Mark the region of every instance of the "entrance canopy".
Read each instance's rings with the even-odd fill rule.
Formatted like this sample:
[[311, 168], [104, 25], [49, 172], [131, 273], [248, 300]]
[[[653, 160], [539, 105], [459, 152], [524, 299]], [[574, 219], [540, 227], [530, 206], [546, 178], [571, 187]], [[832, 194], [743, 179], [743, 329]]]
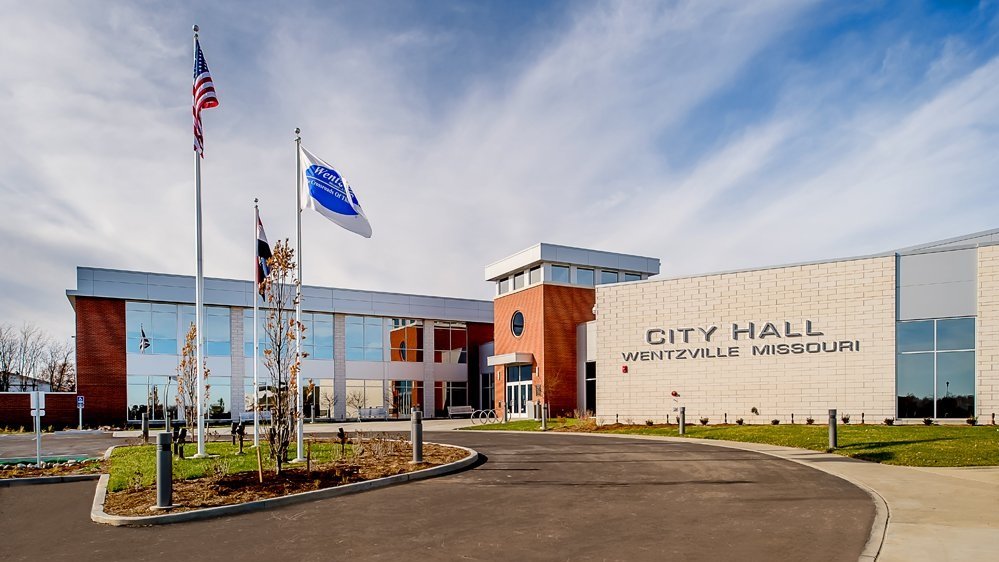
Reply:
[[533, 354], [529, 353], [516, 352], [514, 353], [510, 353], [491, 356], [487, 358], [487, 365], [492, 367], [499, 366], [526, 364], [532, 364], [534, 359]]

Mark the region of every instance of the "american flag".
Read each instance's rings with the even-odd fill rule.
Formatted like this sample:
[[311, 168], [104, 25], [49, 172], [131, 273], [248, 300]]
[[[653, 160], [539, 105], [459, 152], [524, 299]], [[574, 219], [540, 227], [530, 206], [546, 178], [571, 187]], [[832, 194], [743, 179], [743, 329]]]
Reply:
[[203, 135], [201, 117], [201, 109], [219, 107], [219, 103], [209, 69], [201, 49], [199, 41], [195, 38], [195, 51], [193, 75], [193, 103], [192, 108], [193, 114], [194, 149], [203, 159]]

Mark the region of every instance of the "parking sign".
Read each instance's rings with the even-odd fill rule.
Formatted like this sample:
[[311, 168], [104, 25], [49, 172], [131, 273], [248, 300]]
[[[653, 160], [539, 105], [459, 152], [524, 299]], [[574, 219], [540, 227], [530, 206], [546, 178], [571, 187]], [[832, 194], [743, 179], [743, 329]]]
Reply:
[[84, 396], [80, 395], [79, 394], [76, 398], [77, 404], [77, 408], [79, 409], [83, 409], [84, 407]]

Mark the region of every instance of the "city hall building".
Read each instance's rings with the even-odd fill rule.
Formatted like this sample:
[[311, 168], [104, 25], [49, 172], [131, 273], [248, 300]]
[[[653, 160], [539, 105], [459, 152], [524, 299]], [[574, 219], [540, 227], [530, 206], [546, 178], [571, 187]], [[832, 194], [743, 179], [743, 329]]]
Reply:
[[[547, 401], [553, 414], [592, 413], [600, 423], [674, 421], [681, 406], [691, 421], [760, 423], [821, 420], [829, 408], [873, 424], [890, 417], [903, 421], [989, 419], [999, 408], [999, 229], [873, 255], [678, 277], [661, 276], [659, 259], [540, 243], [485, 267], [485, 279], [496, 287], [493, 301], [307, 286], [303, 288], [304, 351], [303, 396], [307, 418], [321, 420], [401, 418], [419, 405], [428, 417], [446, 416], [448, 407], [467, 405], [511, 418], [538, 416], [538, 403]], [[136, 423], [144, 414], [154, 421], [176, 416], [176, 371], [187, 330], [194, 319], [194, 278], [187, 276], [79, 267], [76, 288], [66, 291], [76, 315], [77, 392], [49, 396], [47, 424], [76, 424], [76, 395], [85, 397], [86, 425]], [[210, 418], [219, 422], [245, 418], [253, 405], [252, 318], [254, 282], [207, 278], [205, 286], [205, 350], [210, 374]], [[0, 424], [29, 424], [27, 395], [0, 395]], [[260, 361], [258, 392], [266, 392], [270, 375]]]

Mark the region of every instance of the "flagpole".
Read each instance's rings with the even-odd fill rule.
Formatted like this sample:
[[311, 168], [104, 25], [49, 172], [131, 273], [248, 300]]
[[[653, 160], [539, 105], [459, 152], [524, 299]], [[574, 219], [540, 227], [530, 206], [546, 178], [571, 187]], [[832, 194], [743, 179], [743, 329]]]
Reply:
[[[204, 287], [203, 270], [202, 237], [201, 171], [201, 155], [194, 150], [196, 179], [196, 257], [197, 261], [196, 284], [196, 351], [197, 373], [197, 453], [194, 458], [202, 458], [207, 457], [205, 450], [205, 429], [203, 407], [204, 397], [204, 368], [202, 340], [203, 316], [203, 291]], [[197, 57], [198, 26], [195, 24], [193, 39], [194, 56]]]
[[297, 423], [296, 458], [293, 462], [302, 462], [306, 460], [303, 455], [304, 447], [304, 428], [301, 382], [301, 347], [302, 343], [301, 322], [302, 253], [302, 231], [301, 220], [302, 214], [301, 193], [302, 189], [301, 150], [301, 129], [296, 127], [296, 170], [297, 232], [297, 250], [298, 254], [297, 265], [297, 273], [298, 281], [296, 289], [296, 361], [300, 362], [296, 378], [296, 395], [295, 399]]
[[253, 406], [254, 410], [253, 420], [254, 426], [254, 447], [259, 447], [259, 395], [258, 372], [258, 309], [259, 287], [256, 277], [259, 266], [258, 262], [260, 258], [258, 225], [260, 224], [259, 218], [258, 199], [254, 198], [254, 260], [255, 264], [254, 269], [254, 290], [252, 294], [253, 302], [253, 374], [254, 396]]

